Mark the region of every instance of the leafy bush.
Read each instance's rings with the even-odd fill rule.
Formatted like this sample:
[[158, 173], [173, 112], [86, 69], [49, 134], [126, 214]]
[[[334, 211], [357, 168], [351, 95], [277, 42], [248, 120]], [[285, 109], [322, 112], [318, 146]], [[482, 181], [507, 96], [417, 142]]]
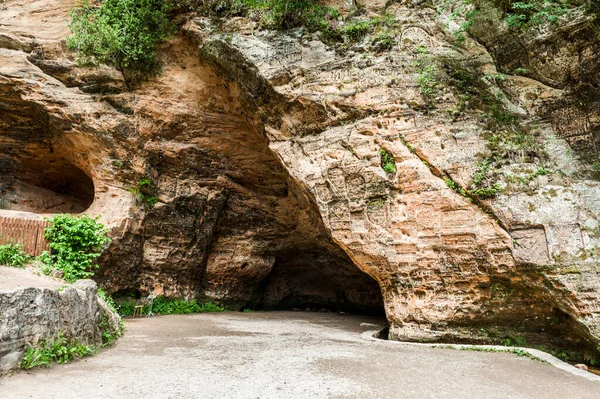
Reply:
[[152, 308], [152, 312], [159, 314], [184, 314], [197, 313], [201, 311], [201, 308], [197, 301], [195, 300], [188, 301], [176, 299], [172, 300], [163, 298], [164, 297], [158, 296], [154, 301]]
[[200, 312], [223, 312], [227, 310], [226, 308], [215, 304], [211, 302], [207, 302], [200, 305]]
[[131, 300], [130, 301], [120, 302], [118, 305], [118, 314], [124, 317], [127, 316], [132, 316], [136, 305], [135, 301]]
[[29, 369], [41, 366], [47, 366], [54, 362], [61, 364], [67, 363], [71, 361], [75, 358], [79, 358], [91, 355], [97, 352], [96, 348], [80, 343], [75, 340], [67, 340], [62, 333], [59, 333], [55, 341], [51, 343], [44, 343], [43, 341], [39, 347], [30, 346], [27, 351], [22, 361], [21, 366], [22, 369]]
[[49, 241], [50, 253], [45, 252], [40, 256], [40, 260], [50, 267], [63, 271], [63, 276], [66, 281], [73, 282], [79, 279], [88, 278], [94, 275], [92, 270], [98, 266], [93, 265], [93, 260], [100, 255], [102, 246], [111, 241], [106, 235], [108, 230], [98, 221], [98, 217], [93, 219], [86, 215], [79, 216], [63, 215], [56, 215], [49, 219], [51, 225], [45, 229], [45, 237]]
[[393, 48], [393, 46], [397, 44], [394, 34], [387, 29], [384, 29], [378, 33], [374, 36], [371, 45], [378, 51], [389, 50]]
[[342, 31], [345, 36], [349, 38], [350, 41], [357, 41], [362, 38], [367, 34], [371, 32], [372, 28], [371, 20], [364, 20], [360, 21], [349, 23], [342, 28]]
[[67, 40], [68, 49], [77, 50], [79, 63], [92, 65], [103, 63], [117, 67], [123, 74], [124, 78], [128, 82], [133, 78], [141, 78], [156, 71], [158, 66], [156, 54], [157, 45], [168, 37], [173, 30], [173, 26], [169, 21], [168, 15], [172, 8], [172, 2], [160, 0], [104, 0], [99, 7], [94, 7], [88, 0], [84, 0], [81, 6], [73, 9], [71, 13], [72, 20], [70, 27], [72, 34]]
[[51, 357], [44, 351], [39, 348], [36, 348], [30, 345], [22, 360], [21, 365], [21, 369], [31, 369], [37, 367], [46, 366], [51, 363]]
[[23, 251], [21, 244], [7, 244], [5, 245], [0, 245], [0, 265], [5, 265], [9, 266], [22, 268], [29, 261], [31, 257]]
[[481, 199], [485, 199], [492, 198], [496, 196], [500, 190], [500, 183], [496, 182], [490, 187], [484, 187], [475, 189], [470, 191], [471, 194]]
[[235, 10], [242, 10], [246, 12], [250, 11], [255, 13], [258, 20], [263, 27], [271, 29], [287, 29], [304, 26], [313, 31], [329, 27], [329, 21], [335, 19], [339, 16], [339, 12], [335, 9], [317, 4], [312, 0], [233, 0], [231, 6]]
[[531, 26], [540, 25], [546, 22], [556, 24], [561, 16], [568, 15], [572, 7], [571, 5], [547, 0], [527, 0], [512, 2], [504, 20], [509, 27], [514, 29], [521, 30]]

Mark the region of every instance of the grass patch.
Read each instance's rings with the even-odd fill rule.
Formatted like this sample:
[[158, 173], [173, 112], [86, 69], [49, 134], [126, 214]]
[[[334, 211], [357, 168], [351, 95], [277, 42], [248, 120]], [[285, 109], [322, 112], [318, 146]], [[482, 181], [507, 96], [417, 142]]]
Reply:
[[52, 343], [41, 342], [39, 346], [29, 346], [21, 363], [21, 369], [30, 369], [43, 366], [50, 366], [54, 363], [63, 364], [70, 362], [75, 359], [93, 355], [98, 352], [96, 347], [83, 344], [75, 340], [67, 340], [62, 333], [59, 333], [56, 339]]
[[[224, 307], [220, 306], [210, 302], [199, 303], [196, 299], [189, 300], [166, 298], [159, 296], [154, 299], [152, 307], [152, 312], [156, 314], [166, 315], [173, 314], [187, 314], [209, 312], [223, 312], [228, 310]], [[118, 313], [122, 316], [132, 316], [136, 305], [136, 301], [131, 300], [119, 303], [118, 305]], [[147, 314], [150, 310], [150, 306], [145, 304], [141, 314]]]
[[547, 363], [546, 361], [522, 349], [514, 348], [510, 348], [502, 349], [492, 348], [473, 346], [463, 346], [459, 349], [465, 351], [488, 352], [494, 353], [503, 352], [512, 353], [518, 356], [522, 357], [526, 357], [543, 363]]

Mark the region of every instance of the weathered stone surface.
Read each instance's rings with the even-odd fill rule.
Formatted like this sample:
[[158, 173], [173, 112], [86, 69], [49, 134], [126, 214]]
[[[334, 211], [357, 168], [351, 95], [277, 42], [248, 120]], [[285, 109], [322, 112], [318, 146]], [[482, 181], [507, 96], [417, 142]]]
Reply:
[[80, 342], [91, 345], [102, 345], [102, 332], [99, 326], [100, 321], [105, 320], [104, 330], [110, 332], [120, 331], [119, 316], [113, 313], [97, 295], [97, 288], [96, 283], [90, 280], [80, 280], [75, 284], [64, 289], [31, 287], [19, 289], [5, 289], [0, 286], [0, 373], [19, 367], [22, 358], [29, 345], [35, 346], [42, 341], [51, 342], [61, 333], [68, 339], [74, 339]]
[[[368, 16], [389, 12], [398, 24], [391, 50], [374, 49], [369, 34], [344, 50], [301, 28], [284, 32], [259, 31], [247, 18], [234, 19], [219, 26], [213, 20], [194, 13], [187, 14], [180, 33], [162, 48], [163, 74], [127, 92], [115, 71], [104, 67], [89, 71], [77, 68], [62, 42], [67, 33], [67, 1], [53, 9], [7, 1], [0, 16], [7, 16], [7, 26], [0, 28], [0, 129], [2, 196], [12, 209], [45, 212], [72, 210], [98, 215], [112, 228], [113, 242], [102, 258], [97, 280], [113, 293], [211, 298], [236, 307], [328, 306], [372, 311], [384, 304], [392, 338], [413, 340], [494, 341], [517, 335], [584, 354], [600, 343], [600, 279], [597, 268], [600, 258], [600, 187], [589, 160], [597, 159], [599, 111], [597, 100], [589, 100], [583, 109], [577, 101], [591, 92], [571, 85], [574, 79], [591, 87], [598, 82], [597, 37], [577, 15], [564, 30], [528, 31], [519, 36], [494, 25], [478, 30], [458, 48], [451, 34], [459, 28], [450, 11], [396, 2], [364, 1]], [[446, 78], [462, 67], [505, 109], [518, 116], [533, 148], [509, 148], [492, 167], [500, 191], [491, 199], [468, 198], [460, 191], [470, 187], [497, 134], [473, 98], [469, 102], [453, 87], [441, 87], [432, 100], [421, 95], [418, 66], [425, 54], [438, 60]], [[158, 204], [152, 209], [131, 194], [141, 179], [149, 179]], [[29, 32], [25, 22], [47, 18], [49, 29]], [[382, 151], [393, 157], [396, 173], [384, 172]], [[509, 75], [519, 68], [530, 70], [525, 76]], [[78, 170], [93, 182], [93, 199], [86, 181]], [[65, 182], [53, 178], [65, 171]], [[91, 95], [99, 89], [108, 95]]]

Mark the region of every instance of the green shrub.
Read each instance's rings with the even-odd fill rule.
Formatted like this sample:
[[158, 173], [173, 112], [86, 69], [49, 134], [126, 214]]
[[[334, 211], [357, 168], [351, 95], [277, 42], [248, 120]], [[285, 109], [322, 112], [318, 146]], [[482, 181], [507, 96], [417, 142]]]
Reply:
[[357, 41], [363, 38], [367, 34], [371, 32], [372, 28], [372, 24], [370, 20], [363, 20], [365, 21], [360, 21], [349, 23], [342, 28], [343, 34], [351, 41]]
[[67, 40], [68, 49], [77, 50], [79, 64], [89, 64], [93, 65], [101, 63], [115, 66], [122, 72], [127, 83], [133, 78], [141, 78], [156, 71], [158, 67], [156, 52], [157, 45], [168, 37], [173, 30], [173, 26], [169, 21], [168, 15], [172, 8], [172, 2], [160, 0], [104, 0], [99, 7], [94, 7], [88, 0], [84, 0], [82, 5], [72, 10], [70, 27], [72, 34]]
[[21, 369], [28, 369], [41, 366], [47, 366], [54, 362], [61, 364], [68, 363], [74, 359], [91, 355], [97, 352], [95, 347], [83, 344], [74, 340], [67, 340], [62, 333], [59, 333], [56, 339], [51, 343], [42, 342], [38, 347], [29, 346], [29, 347], [21, 363]]
[[544, 0], [527, 0], [523, 1], [516, 1], [511, 3], [504, 20], [509, 27], [518, 30], [522, 30], [530, 26], [540, 25], [546, 23], [556, 24], [561, 16], [568, 15], [573, 6], [552, 1]]
[[133, 315], [135, 307], [136, 306], [135, 301], [131, 300], [130, 301], [120, 302], [118, 305], [118, 312], [122, 317], [131, 316]]
[[64, 280], [71, 282], [93, 276], [93, 269], [98, 267], [92, 261], [100, 255], [103, 245], [111, 241], [106, 235], [108, 230], [98, 221], [98, 217], [93, 219], [86, 215], [77, 216], [65, 215], [56, 215], [49, 219], [51, 225], [45, 229], [45, 237], [49, 241], [50, 253], [44, 252], [39, 259], [48, 266], [62, 271]]
[[200, 306], [196, 300], [187, 301], [180, 299], [167, 299], [161, 296], [155, 298], [153, 303], [152, 310], [154, 313], [161, 314], [183, 314], [196, 313], [200, 312]]
[[305, 26], [311, 31], [327, 29], [329, 25], [329, 21], [335, 19], [339, 16], [339, 12], [333, 8], [320, 5], [312, 0], [233, 0], [230, 7], [238, 12], [242, 9], [242, 13], [253, 13], [263, 27], [271, 29], [288, 29], [301, 26]]
[[497, 182], [490, 187], [483, 187], [475, 189], [470, 191], [471, 194], [481, 199], [486, 199], [495, 197], [496, 195], [500, 190], [500, 184]]
[[[159, 296], [154, 299], [152, 307], [152, 312], [156, 314], [166, 315], [173, 314], [186, 314], [206, 312], [222, 312], [228, 310], [225, 308], [210, 302], [200, 303], [195, 299], [190, 300], [165, 298], [161, 296]], [[118, 306], [118, 313], [122, 316], [132, 316], [136, 305], [135, 301], [131, 300], [129, 301], [121, 302]], [[145, 305], [142, 311], [143, 314], [147, 314], [150, 310], [149, 305]]]
[[226, 308], [215, 304], [210, 302], [208, 302], [200, 305], [200, 312], [223, 312], [227, 310]]
[[7, 244], [5, 245], [0, 245], [0, 265], [5, 265], [9, 266], [22, 268], [32, 257], [24, 252], [20, 244]]

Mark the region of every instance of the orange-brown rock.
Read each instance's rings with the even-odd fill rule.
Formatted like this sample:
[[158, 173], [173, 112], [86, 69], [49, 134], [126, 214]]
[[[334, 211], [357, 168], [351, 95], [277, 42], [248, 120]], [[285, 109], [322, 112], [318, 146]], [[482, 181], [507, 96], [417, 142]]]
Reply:
[[[205, 297], [234, 306], [294, 307], [302, 306], [375, 311], [384, 305], [392, 338], [405, 340], [494, 342], [523, 335], [529, 342], [563, 348], [584, 358], [600, 343], [599, 208], [600, 185], [583, 159], [598, 142], [598, 104], [585, 111], [573, 106], [567, 77], [556, 83], [545, 78], [559, 69], [592, 84], [597, 65], [582, 56], [599, 43], [597, 37], [545, 35], [544, 51], [513, 65], [496, 36], [468, 37], [462, 49], [455, 46], [450, 33], [458, 27], [443, 13], [401, 3], [366, 2], [368, 13], [391, 13], [399, 26], [394, 47], [384, 52], [371, 48], [368, 37], [343, 52], [324, 42], [319, 34], [300, 29], [283, 32], [259, 31], [250, 20], [228, 21], [225, 35], [212, 20], [190, 12], [179, 33], [162, 47], [163, 73], [129, 92], [117, 72], [109, 68], [81, 69], [65, 49], [68, 1], [53, 7], [7, 0], [0, 12], [0, 48], [0, 162], [4, 207], [41, 213], [81, 211], [100, 216], [112, 228], [113, 242], [103, 255], [97, 280], [113, 293]], [[455, 89], [440, 87], [435, 99], [423, 100], [415, 67], [424, 51], [450, 65], [468, 65], [491, 93], [505, 93], [497, 103], [523, 119], [536, 153], [520, 148], [494, 164], [499, 190], [493, 199], [481, 199], [467, 192], [494, 135], [478, 107], [467, 105]], [[158, 203], [151, 208], [133, 194], [142, 178], [150, 180]], [[541, 67], [551, 54], [549, 40], [569, 42], [559, 65]], [[494, 75], [526, 65], [536, 71], [526, 76], [506, 75], [499, 86]], [[584, 111], [587, 123], [580, 127], [574, 118]], [[43, 19], [48, 27], [37, 32], [33, 25]], [[566, 137], [565, 130], [582, 134]]]

